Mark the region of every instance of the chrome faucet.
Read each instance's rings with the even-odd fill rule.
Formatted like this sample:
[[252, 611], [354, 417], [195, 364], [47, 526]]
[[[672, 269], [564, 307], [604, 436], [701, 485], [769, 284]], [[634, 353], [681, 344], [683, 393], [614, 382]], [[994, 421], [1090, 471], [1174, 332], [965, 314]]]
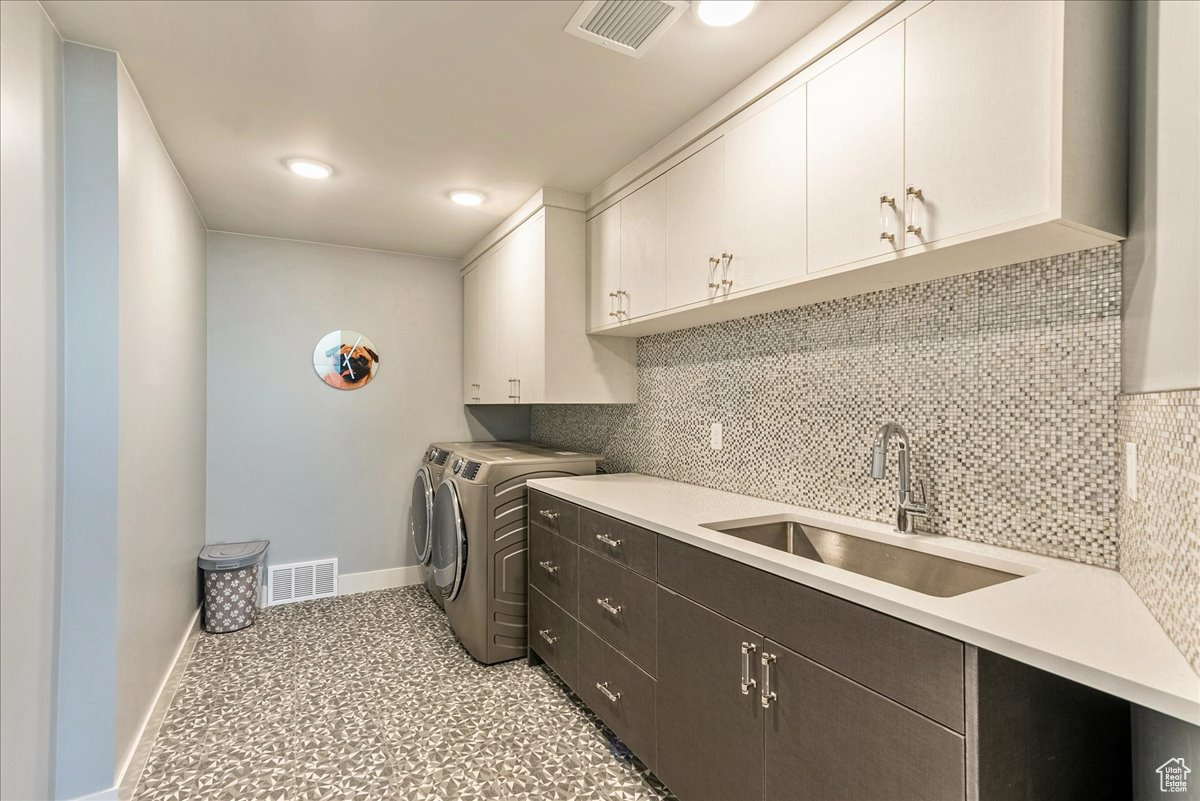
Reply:
[[921, 497], [919, 501], [914, 501], [911, 496], [909, 482], [909, 440], [903, 428], [898, 423], [890, 422], [882, 425], [876, 436], [873, 449], [871, 472], [871, 477], [876, 480], [884, 479], [888, 443], [893, 436], [898, 437], [898, 459], [899, 481], [898, 502], [895, 520], [895, 531], [903, 533], [914, 533], [914, 517], [928, 517], [932, 511], [926, 502], [924, 486], [920, 480], [917, 481]]

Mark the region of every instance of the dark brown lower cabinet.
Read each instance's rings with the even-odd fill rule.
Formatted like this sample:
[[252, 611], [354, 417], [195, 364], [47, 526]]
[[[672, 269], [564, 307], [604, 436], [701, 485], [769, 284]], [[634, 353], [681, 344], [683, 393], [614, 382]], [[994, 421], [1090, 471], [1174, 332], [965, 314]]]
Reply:
[[774, 694], [765, 711], [764, 734], [765, 797], [769, 800], [808, 799], [823, 801], [942, 801], [965, 798], [965, 737], [768, 639], [765, 651], [774, 658], [766, 668], [770, 692]]
[[688, 801], [760, 801], [764, 798], [762, 706], [754, 687], [742, 694], [743, 642], [755, 649], [746, 655], [751, 678], [758, 675], [758, 655], [762, 653], [763, 640], [757, 634], [669, 590], [658, 588], [658, 676], [656, 701], [658, 734], [656, 775], [681, 799]]

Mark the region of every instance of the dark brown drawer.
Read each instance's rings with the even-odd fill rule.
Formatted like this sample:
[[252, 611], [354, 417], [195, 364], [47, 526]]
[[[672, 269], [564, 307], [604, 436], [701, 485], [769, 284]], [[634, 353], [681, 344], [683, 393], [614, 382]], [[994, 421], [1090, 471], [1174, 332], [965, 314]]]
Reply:
[[536, 589], [531, 588], [529, 595], [528, 632], [528, 642], [531, 648], [546, 662], [565, 683], [574, 688], [576, 683], [578, 632], [580, 627], [572, 617]]
[[574, 542], [578, 537], [579, 506], [536, 490], [530, 489], [528, 493], [528, 514], [530, 522], [541, 526]]
[[585, 627], [579, 627], [579, 657], [577, 694], [634, 753], [645, 764], [653, 770], [656, 760], [655, 681], [648, 675]]
[[582, 507], [579, 511], [579, 540], [581, 545], [648, 578], [655, 579], [657, 575], [657, 534], [650, 531], [598, 513]]
[[529, 561], [528, 572], [530, 585], [539, 590], [551, 600], [572, 615], [576, 615], [578, 591], [578, 545], [537, 526], [529, 528], [528, 544]]
[[962, 643], [920, 627], [663, 536], [660, 545], [659, 581], [664, 585], [845, 676], [959, 732], [964, 732], [964, 667]]
[[656, 673], [656, 633], [657, 585], [650, 580], [584, 549], [579, 550], [579, 597], [578, 620], [652, 676]]

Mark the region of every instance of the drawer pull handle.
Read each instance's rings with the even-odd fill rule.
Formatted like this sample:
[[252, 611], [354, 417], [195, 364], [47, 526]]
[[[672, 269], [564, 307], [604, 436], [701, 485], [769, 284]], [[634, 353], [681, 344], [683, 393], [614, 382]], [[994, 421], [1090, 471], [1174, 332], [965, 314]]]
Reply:
[[597, 682], [595, 686], [600, 691], [612, 702], [615, 703], [619, 701], [621, 694], [619, 691], [615, 692], [609, 689], [608, 682]]
[[762, 676], [761, 707], [768, 708], [773, 700], [777, 699], [776, 693], [770, 689], [771, 670], [771, 666], [776, 660], [776, 655], [763, 652], [760, 659]]
[[545, 561], [540, 561], [539, 564], [547, 573], [554, 574], [561, 568], [551, 561], [547, 560]]
[[551, 636], [551, 629], [540, 629], [539, 634], [543, 640], [550, 645], [554, 645], [559, 638], [558, 636]]
[[742, 695], [750, 695], [750, 689], [756, 686], [757, 682], [751, 675], [751, 654], [757, 651], [757, 645], [746, 642], [741, 642], [741, 677], [740, 686]]
[[595, 539], [612, 548], [619, 548], [623, 540], [611, 538], [604, 534], [595, 534]]
[[559, 518], [560, 514], [559, 512], [543, 509], [544, 510], [539, 510], [539, 514], [543, 517], [549, 520], [554, 520]]
[[621, 612], [623, 607], [619, 604], [615, 605], [615, 606], [611, 603], [609, 598], [597, 598], [596, 601], [599, 606], [612, 615], [616, 616]]

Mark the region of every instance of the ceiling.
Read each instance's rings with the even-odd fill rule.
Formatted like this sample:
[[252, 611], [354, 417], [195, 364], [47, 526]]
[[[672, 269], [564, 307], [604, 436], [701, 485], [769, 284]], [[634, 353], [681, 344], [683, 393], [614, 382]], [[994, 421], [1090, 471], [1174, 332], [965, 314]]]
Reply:
[[[641, 60], [623, 56], [562, 32], [579, 0], [396, 2], [156, 2], [43, 0], [64, 38], [119, 51], [167, 147], [211, 229], [458, 258], [542, 185], [584, 194], [729, 90], [841, 8], [846, 0], [764, 1], [745, 22], [730, 28], [710, 28], [686, 13]], [[325, 182], [299, 179], [282, 167], [283, 158], [309, 156], [331, 164], [337, 172]], [[446, 192], [456, 188], [480, 189], [489, 199], [471, 210], [450, 204]]]

